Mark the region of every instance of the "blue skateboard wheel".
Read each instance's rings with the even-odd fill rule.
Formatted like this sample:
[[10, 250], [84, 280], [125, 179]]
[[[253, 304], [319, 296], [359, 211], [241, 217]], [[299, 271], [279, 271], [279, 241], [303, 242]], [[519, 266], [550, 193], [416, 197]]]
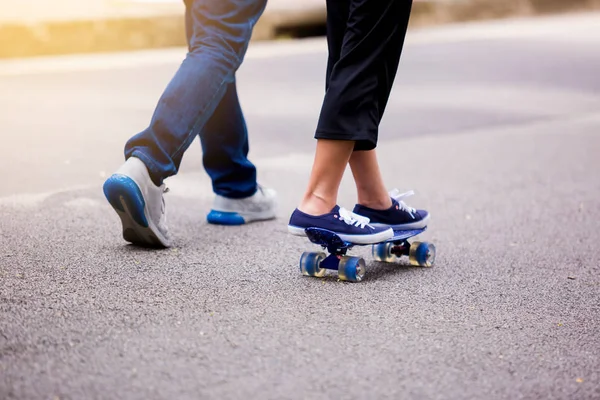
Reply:
[[364, 259], [357, 257], [342, 256], [339, 263], [338, 276], [340, 280], [348, 281], [353, 282], [358, 282], [362, 281], [366, 273], [366, 269]]
[[435, 260], [436, 253], [436, 249], [434, 245], [430, 243], [424, 242], [412, 242], [409, 252], [409, 260], [412, 265], [416, 266], [427, 267], [431, 267]]
[[300, 262], [300, 270], [302, 274], [306, 276], [317, 277], [322, 277], [326, 274], [326, 269], [320, 267], [321, 262], [326, 258], [325, 254], [321, 252], [304, 252], [301, 257]]
[[372, 255], [375, 261], [386, 262], [393, 262], [396, 260], [396, 256], [390, 252], [394, 245], [390, 242], [386, 242], [384, 243], [374, 244], [372, 247]]

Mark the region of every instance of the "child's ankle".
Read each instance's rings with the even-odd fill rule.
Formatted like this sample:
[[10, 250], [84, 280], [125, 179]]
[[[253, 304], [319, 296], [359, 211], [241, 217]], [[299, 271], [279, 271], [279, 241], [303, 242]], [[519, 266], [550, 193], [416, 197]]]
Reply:
[[390, 197], [387, 197], [383, 199], [359, 199], [358, 204], [362, 206], [376, 210], [385, 210], [389, 209], [392, 205], [392, 201], [391, 201]]
[[329, 200], [320, 196], [313, 194], [306, 195], [298, 208], [301, 211], [306, 214], [315, 216], [329, 213], [335, 207], [336, 203], [334, 200]]

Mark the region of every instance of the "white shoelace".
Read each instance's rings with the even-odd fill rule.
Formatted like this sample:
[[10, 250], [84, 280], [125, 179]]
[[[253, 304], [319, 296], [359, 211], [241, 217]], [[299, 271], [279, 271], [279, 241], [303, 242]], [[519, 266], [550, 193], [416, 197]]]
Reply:
[[410, 196], [414, 195], [414, 191], [409, 191], [404, 193], [400, 193], [399, 190], [395, 189], [391, 191], [390, 190], [389, 194], [392, 198], [398, 201], [400, 209], [409, 213], [414, 220], [414, 213], [416, 213], [416, 209], [410, 207], [403, 202], [402, 199]]
[[356, 214], [344, 208], [340, 208], [339, 211], [340, 220], [344, 221], [346, 224], [355, 226], [359, 227], [363, 229], [369, 224], [370, 220], [369, 218]]

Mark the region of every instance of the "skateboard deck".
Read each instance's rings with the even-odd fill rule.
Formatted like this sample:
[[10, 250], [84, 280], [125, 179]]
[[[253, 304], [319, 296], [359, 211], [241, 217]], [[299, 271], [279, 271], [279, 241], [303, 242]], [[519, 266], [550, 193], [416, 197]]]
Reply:
[[306, 276], [321, 277], [329, 270], [337, 271], [340, 280], [355, 282], [362, 281], [366, 273], [366, 266], [363, 258], [347, 256], [346, 253], [355, 246], [372, 246], [372, 253], [374, 260], [384, 262], [395, 262], [402, 256], [408, 256], [411, 264], [415, 266], [431, 267], [435, 259], [435, 246], [427, 242], [417, 242], [409, 243], [408, 239], [423, 233], [427, 227], [421, 229], [403, 230], [394, 231], [394, 237], [375, 244], [358, 244], [343, 240], [335, 233], [326, 229], [314, 228], [306, 228], [305, 232], [310, 242], [320, 246], [330, 254], [328, 255], [322, 252], [304, 252], [301, 257], [300, 262], [301, 273]]

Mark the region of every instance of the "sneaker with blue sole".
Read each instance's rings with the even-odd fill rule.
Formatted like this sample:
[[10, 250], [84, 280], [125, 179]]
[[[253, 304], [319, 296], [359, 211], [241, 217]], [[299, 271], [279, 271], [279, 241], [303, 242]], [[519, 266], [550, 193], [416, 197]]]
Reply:
[[121, 220], [124, 239], [133, 244], [149, 247], [170, 247], [172, 241], [167, 227], [166, 214], [166, 207], [164, 199], [164, 194], [167, 190], [164, 184], [160, 186], [156, 186], [151, 179], [146, 165], [139, 159], [131, 156], [118, 170], [105, 181], [103, 188], [106, 198]]
[[354, 207], [353, 212], [369, 218], [371, 225], [379, 227], [391, 227], [394, 231], [402, 230], [421, 229], [426, 227], [430, 218], [430, 213], [425, 210], [420, 210], [410, 207], [404, 203], [403, 199], [415, 193], [412, 191], [401, 193], [396, 189], [389, 192], [392, 202], [392, 206], [384, 210], [377, 210], [358, 204]]
[[330, 212], [322, 215], [315, 216], [307, 214], [297, 209], [292, 214], [288, 226], [288, 232], [297, 236], [306, 236], [305, 228], [318, 228], [330, 231], [338, 235], [342, 240], [356, 244], [371, 244], [383, 242], [393, 237], [394, 233], [390, 227], [378, 227], [370, 224], [369, 219], [351, 212], [336, 205]]
[[256, 193], [249, 197], [238, 199], [229, 198], [219, 195], [215, 197], [212, 208], [207, 217], [207, 221], [212, 224], [221, 225], [241, 225], [257, 221], [270, 220], [276, 218], [277, 204], [277, 195], [275, 190], [258, 185]]

